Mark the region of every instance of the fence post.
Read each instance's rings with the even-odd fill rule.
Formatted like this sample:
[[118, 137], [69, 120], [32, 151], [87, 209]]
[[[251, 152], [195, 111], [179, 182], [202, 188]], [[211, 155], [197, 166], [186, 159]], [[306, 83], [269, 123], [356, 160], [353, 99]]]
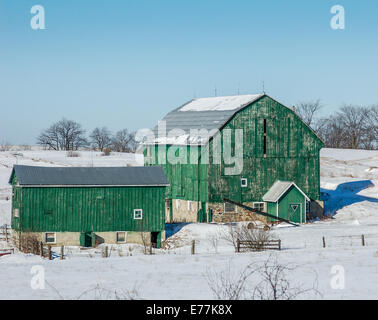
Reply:
[[281, 250], [281, 240], [279, 238], [278, 242], [279, 250]]
[[52, 254], [51, 245], [48, 245], [48, 256], [49, 260], [52, 260]]
[[149, 253], [151, 256], [153, 252], [151, 251], [153, 251], [152, 248], [152, 243], [150, 243]]
[[191, 253], [193, 256], [195, 253], [195, 240], [192, 240]]
[[108, 258], [108, 246], [106, 246], [105, 249], [105, 258]]
[[363, 234], [362, 234], [361, 238], [362, 242], [362, 246], [365, 246], [365, 238]]
[[61, 253], [60, 260], [63, 260], [64, 258], [64, 247], [62, 244], [61, 249]]
[[239, 253], [240, 251], [240, 241], [241, 240], [237, 239], [237, 245], [236, 252]]
[[44, 256], [43, 247], [43, 242], [40, 242], [40, 255], [43, 259]]
[[323, 241], [323, 248], [327, 247], [326, 246], [325, 238], [324, 235], [322, 239]]

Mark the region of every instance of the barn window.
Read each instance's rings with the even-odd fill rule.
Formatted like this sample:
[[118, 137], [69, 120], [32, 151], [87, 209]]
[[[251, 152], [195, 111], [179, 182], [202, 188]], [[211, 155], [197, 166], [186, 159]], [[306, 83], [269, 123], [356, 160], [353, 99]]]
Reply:
[[224, 204], [224, 212], [227, 213], [231, 213], [236, 212], [236, 206], [233, 204], [226, 202]]
[[13, 213], [14, 217], [19, 218], [19, 209], [18, 208], [14, 208], [13, 211]]
[[263, 213], [264, 209], [264, 202], [254, 202], [253, 204], [253, 208], [259, 211], [262, 211]]
[[242, 178], [241, 181], [241, 187], [247, 187], [248, 185], [248, 180], [246, 178]]
[[45, 242], [48, 243], [56, 243], [56, 233], [52, 232], [46, 232], [45, 235]]
[[143, 217], [143, 210], [141, 209], [134, 209], [134, 219], [142, 219]]
[[268, 120], [264, 119], [264, 135], [263, 150], [264, 156], [266, 156], [266, 150], [267, 152], [266, 148], [267, 149], [266, 147], [267, 139], [266, 135], [267, 131], [267, 121]]
[[126, 232], [122, 231], [118, 232], [116, 234], [116, 241], [119, 243], [125, 243], [126, 241]]

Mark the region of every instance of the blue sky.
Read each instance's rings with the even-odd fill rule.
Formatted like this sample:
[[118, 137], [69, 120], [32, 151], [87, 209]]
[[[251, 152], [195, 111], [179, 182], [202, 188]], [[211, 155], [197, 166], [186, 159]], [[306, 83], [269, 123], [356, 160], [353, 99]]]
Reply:
[[[170, 110], [195, 97], [213, 96], [216, 85], [218, 95], [231, 95], [239, 93], [260, 93], [264, 81], [266, 93], [288, 106], [307, 100], [321, 99], [325, 107], [322, 114], [330, 114], [344, 103], [367, 105], [378, 103], [378, 0], [357, 1], [235, 0], [148, 0], [0, 0], [0, 140], [5, 139], [15, 144], [27, 143], [33, 144], [40, 131], [63, 117], [78, 121], [89, 131], [98, 126], [105, 126], [114, 131], [125, 127], [133, 130], [152, 126]], [[330, 28], [331, 7], [337, 4], [343, 5], [346, 13], [345, 30], [334, 30]], [[30, 28], [31, 7], [37, 4], [44, 5], [46, 29], [37, 31]]]

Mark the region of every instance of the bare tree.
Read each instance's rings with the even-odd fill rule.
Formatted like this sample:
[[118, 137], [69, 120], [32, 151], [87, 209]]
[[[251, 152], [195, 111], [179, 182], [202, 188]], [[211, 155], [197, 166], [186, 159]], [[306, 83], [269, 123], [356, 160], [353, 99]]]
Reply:
[[123, 129], [123, 130], [118, 131], [115, 135], [112, 140], [112, 146], [114, 151], [121, 152], [135, 152], [137, 145], [135, 138], [135, 133], [133, 132], [129, 133], [127, 129]]
[[112, 142], [111, 133], [106, 127], [98, 128], [97, 126], [92, 132], [90, 136], [91, 141], [91, 145], [96, 149], [102, 151], [106, 148], [110, 147]]
[[11, 145], [10, 144], [7, 140], [3, 140], [0, 145], [0, 151], [9, 151], [11, 149]]
[[42, 132], [37, 139], [37, 143], [49, 149], [56, 150], [77, 150], [81, 147], [84, 147], [88, 145], [88, 143], [85, 137], [85, 131], [80, 124], [74, 121], [63, 118], [63, 119], [58, 122], [53, 124], [47, 129]]
[[314, 123], [315, 117], [319, 111], [322, 107], [322, 105], [319, 99], [315, 101], [303, 102], [299, 103], [299, 104], [295, 109], [295, 111], [300, 118], [309, 126], [312, 127], [313, 123]]

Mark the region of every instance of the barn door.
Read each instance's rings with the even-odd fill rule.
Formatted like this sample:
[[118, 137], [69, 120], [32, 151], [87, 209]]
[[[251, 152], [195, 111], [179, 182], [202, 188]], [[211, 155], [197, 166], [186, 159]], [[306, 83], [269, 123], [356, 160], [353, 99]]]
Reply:
[[302, 211], [301, 204], [297, 203], [290, 203], [289, 206], [288, 215], [288, 219], [293, 222], [300, 223], [301, 223], [301, 213]]

